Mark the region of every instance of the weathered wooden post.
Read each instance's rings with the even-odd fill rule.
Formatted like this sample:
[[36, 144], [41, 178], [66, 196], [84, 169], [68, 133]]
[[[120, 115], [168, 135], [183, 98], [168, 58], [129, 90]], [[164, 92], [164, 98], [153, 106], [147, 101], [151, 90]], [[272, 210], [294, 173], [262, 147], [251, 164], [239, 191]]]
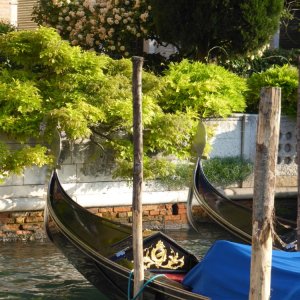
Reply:
[[263, 88], [261, 92], [261, 98], [259, 108], [257, 135], [256, 144], [256, 157], [254, 173], [254, 195], [253, 204], [252, 237], [252, 246], [251, 269], [250, 285], [249, 300], [270, 300], [270, 294], [271, 271], [272, 253], [273, 216], [274, 212], [275, 176], [277, 158], [280, 123], [281, 97], [281, 88]]
[[[140, 291], [144, 281], [143, 247], [142, 210], [142, 195], [143, 173], [143, 145], [142, 122], [142, 74], [143, 58], [141, 57], [136, 56], [132, 57], [133, 67], [132, 83], [133, 103], [133, 132], [134, 154], [133, 179], [133, 201], [132, 205], [133, 213], [133, 242], [134, 264], [134, 296]], [[142, 299], [141, 295], [138, 299]]]
[[297, 209], [297, 251], [300, 251], [300, 55], [298, 58], [298, 72], [299, 76], [298, 89], [297, 109], [297, 156], [298, 174], [298, 193], [297, 202], [298, 200]]

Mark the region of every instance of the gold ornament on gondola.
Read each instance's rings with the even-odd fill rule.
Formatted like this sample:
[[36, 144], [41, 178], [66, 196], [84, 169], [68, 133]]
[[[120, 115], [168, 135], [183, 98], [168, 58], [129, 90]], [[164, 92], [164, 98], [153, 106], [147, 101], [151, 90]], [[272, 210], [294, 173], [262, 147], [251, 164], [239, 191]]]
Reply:
[[160, 239], [153, 248], [153, 244], [149, 247], [144, 249], [144, 269], [148, 269], [153, 266], [157, 268], [172, 269], [174, 270], [180, 268], [184, 265], [184, 257], [183, 255], [180, 259], [178, 252], [175, 252], [172, 248], [168, 248], [170, 253], [168, 255], [168, 250], [164, 244]]

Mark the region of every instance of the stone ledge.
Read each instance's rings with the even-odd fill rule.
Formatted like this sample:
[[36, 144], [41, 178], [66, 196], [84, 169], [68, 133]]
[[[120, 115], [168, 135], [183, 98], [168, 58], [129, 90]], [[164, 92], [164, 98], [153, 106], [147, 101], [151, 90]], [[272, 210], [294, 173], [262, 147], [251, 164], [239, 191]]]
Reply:
[[[132, 204], [132, 192], [127, 191], [122, 193], [118, 193], [117, 190], [105, 193], [94, 193], [92, 189], [89, 193], [79, 194], [73, 193], [69, 193], [72, 199], [80, 205], [87, 208], [94, 207], [124, 206]], [[0, 198], [0, 212], [13, 211], [26, 211], [43, 210], [46, 202], [46, 194], [39, 197], [14, 197]], [[143, 192], [143, 204], [146, 205], [151, 204], [170, 203], [172, 204], [186, 201], [188, 194], [188, 190], [180, 190], [178, 191], [165, 191]]]
[[[249, 199], [253, 198], [253, 188], [227, 188], [225, 189], [220, 191], [226, 195], [228, 197], [232, 199]], [[276, 197], [281, 198], [297, 197], [297, 193], [298, 191], [297, 187], [277, 187], [276, 190]]]
[[21, 198], [16, 198], [0, 199], [0, 212], [7, 212], [26, 211], [30, 211], [43, 210], [45, 205], [45, 198], [41, 197], [33, 197], [27, 198], [23, 197]]

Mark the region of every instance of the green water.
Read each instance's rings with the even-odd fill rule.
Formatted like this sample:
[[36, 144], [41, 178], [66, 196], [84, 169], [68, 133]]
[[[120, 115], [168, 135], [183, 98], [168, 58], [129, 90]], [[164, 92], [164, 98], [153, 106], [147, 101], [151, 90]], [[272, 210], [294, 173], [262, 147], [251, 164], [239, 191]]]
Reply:
[[48, 240], [44, 241], [24, 242], [8, 242], [0, 244], [0, 299], [92, 299], [104, 299], [99, 292], [86, 281], [77, 270], [72, 267], [64, 257]]
[[[4, 242], [0, 243], [0, 299], [52, 299], [56, 300], [65, 299], [71, 299], [104, 300], [106, 298], [88, 282], [82, 276], [54, 246], [47, 240], [43, 241], [19, 242]], [[220, 239], [234, 239], [229, 234], [216, 225], [212, 224], [203, 224], [200, 234], [190, 230], [167, 231], [166, 233], [180, 244], [195, 254], [196, 256], [201, 257], [215, 240]]]

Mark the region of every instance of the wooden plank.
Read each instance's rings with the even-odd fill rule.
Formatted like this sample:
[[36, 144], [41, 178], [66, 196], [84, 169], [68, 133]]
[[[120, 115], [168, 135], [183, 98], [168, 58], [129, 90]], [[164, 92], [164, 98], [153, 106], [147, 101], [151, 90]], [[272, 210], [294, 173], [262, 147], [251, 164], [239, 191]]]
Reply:
[[254, 174], [254, 190], [253, 209], [252, 232], [252, 246], [251, 269], [250, 285], [249, 300], [270, 300], [271, 269], [273, 236], [274, 231], [273, 226], [274, 204], [277, 156], [278, 148], [280, 123], [281, 97], [281, 88], [262, 88], [261, 97], [259, 109], [256, 148], [256, 156]]

